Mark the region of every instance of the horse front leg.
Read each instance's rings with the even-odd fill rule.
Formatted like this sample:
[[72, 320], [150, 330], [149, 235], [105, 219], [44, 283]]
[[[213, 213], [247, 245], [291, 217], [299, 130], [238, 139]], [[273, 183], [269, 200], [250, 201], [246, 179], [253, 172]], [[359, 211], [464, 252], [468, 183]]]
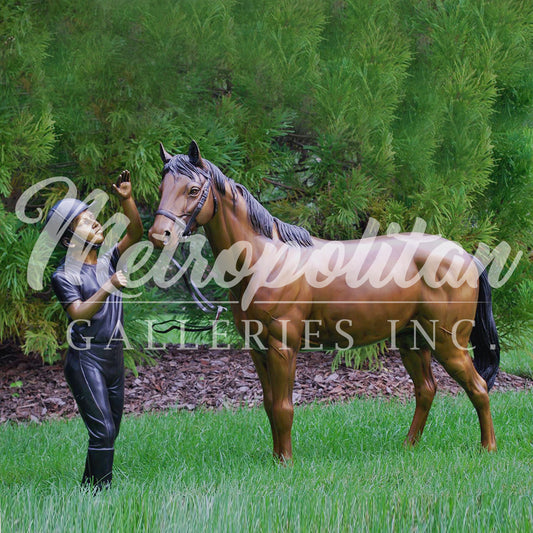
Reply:
[[274, 440], [274, 455], [283, 462], [292, 462], [292, 444], [291, 435], [294, 409], [292, 400], [296, 366], [296, 356], [297, 350], [286, 346], [275, 338], [269, 336], [269, 345], [266, 357], [266, 366], [272, 394], [272, 424]]
[[273, 441], [273, 453], [275, 457], [279, 457], [280, 453], [278, 433], [273, 419], [273, 402], [272, 389], [268, 373], [267, 366], [266, 356], [252, 349], [250, 353], [254, 363], [263, 391], [263, 404], [270, 423]]

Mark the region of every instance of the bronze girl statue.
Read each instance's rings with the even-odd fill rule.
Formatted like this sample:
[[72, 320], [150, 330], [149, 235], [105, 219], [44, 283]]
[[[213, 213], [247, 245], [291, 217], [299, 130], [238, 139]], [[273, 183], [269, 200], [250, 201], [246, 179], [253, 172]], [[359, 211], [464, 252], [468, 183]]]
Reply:
[[47, 223], [55, 217], [57, 221], [68, 226], [60, 242], [68, 251], [66, 256], [52, 276], [52, 287], [69, 317], [68, 341], [69, 345], [64, 370], [67, 382], [73, 394], [89, 434], [89, 443], [82, 484], [94, 486], [98, 490], [111, 484], [115, 440], [118, 434], [123, 410], [124, 394], [124, 368], [122, 332], [123, 316], [121, 289], [127, 284], [124, 272], [116, 270], [119, 257], [130, 246], [141, 239], [143, 231], [140, 217], [131, 193], [130, 173], [125, 169], [113, 186], [129, 223], [125, 236], [105, 254], [99, 254], [100, 247], [104, 241], [103, 229], [86, 203], [72, 198], [63, 199], [52, 207], [47, 218]]

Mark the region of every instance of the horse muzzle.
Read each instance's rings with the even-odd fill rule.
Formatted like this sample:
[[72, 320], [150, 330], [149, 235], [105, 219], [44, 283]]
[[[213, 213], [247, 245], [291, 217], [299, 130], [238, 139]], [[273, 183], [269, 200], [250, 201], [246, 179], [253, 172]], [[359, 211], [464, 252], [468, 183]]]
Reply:
[[178, 218], [170, 224], [167, 219], [162, 218], [159, 221], [157, 216], [153, 224], [148, 233], [148, 238], [156, 248], [161, 249], [165, 247], [173, 245], [186, 240], [184, 236], [184, 231], [186, 227], [186, 223], [182, 220]]

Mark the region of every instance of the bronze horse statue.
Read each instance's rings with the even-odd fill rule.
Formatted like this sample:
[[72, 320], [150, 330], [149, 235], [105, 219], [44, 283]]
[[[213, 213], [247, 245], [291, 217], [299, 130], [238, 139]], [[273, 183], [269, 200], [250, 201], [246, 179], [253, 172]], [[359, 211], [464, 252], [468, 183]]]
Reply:
[[[350, 241], [328, 241], [312, 237], [305, 229], [285, 223], [274, 217], [241, 185], [226, 176], [214, 165], [201, 157], [197, 144], [192, 141], [188, 155], [170, 155], [160, 146], [163, 163], [160, 204], [148, 237], [157, 248], [171, 245], [202, 225], [215, 257], [231, 256], [235, 261], [225, 279], [234, 281], [230, 293], [235, 324], [242, 336], [250, 335], [252, 323], [254, 330], [251, 354], [263, 389], [264, 406], [271, 425], [274, 456], [282, 460], [292, 459], [293, 390], [297, 355], [303, 341], [309, 347], [340, 347], [340, 343], [361, 346], [392, 337], [414, 385], [416, 401], [414, 417], [405, 441], [406, 445], [415, 445], [423, 430], [437, 388], [430, 365], [431, 353], [465, 390], [477, 412], [480, 425], [482, 446], [490, 451], [497, 449], [487, 392], [494, 382], [499, 367], [499, 343], [492, 312], [491, 291], [486, 271], [473, 257], [456, 244], [441, 238], [420, 233], [389, 235]], [[473, 361], [467, 350], [469, 340], [474, 347]], [[417, 333], [424, 338], [416, 341]]]

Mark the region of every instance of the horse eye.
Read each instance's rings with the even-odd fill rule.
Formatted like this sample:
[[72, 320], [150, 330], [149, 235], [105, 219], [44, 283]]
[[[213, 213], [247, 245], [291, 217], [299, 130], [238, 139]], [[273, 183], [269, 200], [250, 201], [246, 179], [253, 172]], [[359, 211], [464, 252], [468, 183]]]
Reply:
[[189, 194], [191, 196], [195, 196], [199, 193], [200, 189], [198, 187], [194, 187], [190, 189]]

